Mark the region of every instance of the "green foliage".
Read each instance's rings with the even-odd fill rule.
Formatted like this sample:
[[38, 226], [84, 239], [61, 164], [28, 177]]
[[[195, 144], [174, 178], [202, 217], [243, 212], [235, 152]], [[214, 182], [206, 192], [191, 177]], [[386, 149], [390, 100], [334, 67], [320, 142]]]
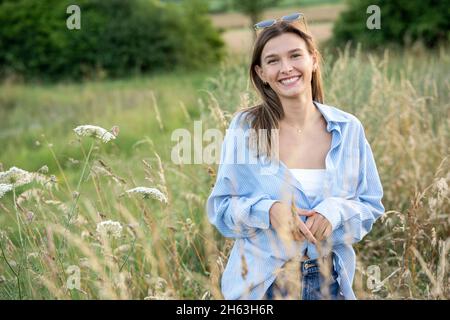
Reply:
[[263, 12], [270, 7], [274, 7], [281, 1], [277, 0], [234, 0], [234, 5], [236, 9], [242, 12], [250, 17], [253, 25], [258, 22]]
[[[105, 1], [99, 0], [48, 0], [44, 1], [21, 0], [0, 2], [0, 20], [3, 27], [0, 30], [0, 71], [3, 77], [9, 73], [18, 74], [27, 78], [44, 78], [54, 80], [64, 78], [78, 79], [109, 76], [116, 77], [162, 70], [194, 68], [217, 62], [223, 55], [223, 42], [206, 15], [208, 9], [202, 1], [183, 1], [179, 3], [161, 3], [157, 1], [132, 0], [128, 1], [116, 0]], [[71, 4], [79, 5], [81, 13], [81, 30], [69, 30], [66, 25], [67, 17], [66, 8]]]
[[[334, 28], [334, 39], [331, 40], [335, 46], [349, 41], [360, 42], [364, 48], [372, 48], [381, 47], [387, 44], [395, 44], [401, 46], [407, 46], [417, 41], [421, 41], [428, 47], [435, 47], [438, 43], [450, 40], [450, 24], [449, 20], [450, 12], [450, 8], [445, 1], [427, 0], [348, 0], [348, 10], [344, 12], [336, 22]], [[371, 5], [376, 5], [380, 8], [381, 14], [381, 28], [371, 30], [367, 28], [366, 21], [372, 13], [367, 13], [367, 8]]]

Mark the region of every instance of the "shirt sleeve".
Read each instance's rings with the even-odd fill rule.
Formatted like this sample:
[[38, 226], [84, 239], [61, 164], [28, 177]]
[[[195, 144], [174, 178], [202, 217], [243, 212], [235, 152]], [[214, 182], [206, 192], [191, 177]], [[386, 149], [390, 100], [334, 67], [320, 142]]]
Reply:
[[364, 133], [364, 129], [361, 123], [359, 123], [360, 128], [359, 133], [359, 140], [360, 160], [358, 184], [354, 199], [348, 199], [337, 197], [330, 197], [326, 198], [313, 209], [327, 218], [331, 223], [333, 232], [332, 237], [333, 244], [348, 243], [354, 243], [360, 241], [372, 228], [374, 222], [383, 214], [385, 210], [381, 200], [383, 196], [383, 190], [372, 151]]
[[274, 202], [279, 201], [271, 199], [269, 195], [263, 192], [259, 183], [250, 164], [235, 163], [237, 158], [237, 151], [242, 152], [245, 145], [237, 143], [235, 138], [243, 135], [237, 134], [231, 130], [239, 130], [238, 120], [239, 116], [236, 116], [232, 121], [226, 134], [222, 146], [220, 161], [216, 181], [210, 195], [207, 200], [206, 208], [209, 220], [223, 236], [233, 238], [243, 238], [252, 236], [262, 229], [268, 229], [270, 225], [269, 211]]

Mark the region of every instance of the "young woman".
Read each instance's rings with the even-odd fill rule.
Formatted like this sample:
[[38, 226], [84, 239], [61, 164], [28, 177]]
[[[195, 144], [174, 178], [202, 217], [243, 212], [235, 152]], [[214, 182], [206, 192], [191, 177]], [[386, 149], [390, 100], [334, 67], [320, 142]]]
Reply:
[[[258, 25], [261, 29], [254, 45], [250, 74], [252, 82], [262, 100], [261, 104], [237, 112], [231, 122], [223, 143], [216, 183], [207, 201], [207, 211], [209, 220], [223, 236], [236, 239], [221, 281], [222, 294], [227, 299], [356, 299], [352, 287], [355, 270], [355, 253], [351, 245], [362, 239], [371, 229], [373, 224], [384, 212], [382, 201], [383, 191], [372, 152], [361, 123], [354, 115], [324, 104], [321, 76], [320, 55], [299, 14], [293, 14], [280, 20], [264, 21]], [[242, 136], [245, 143], [238, 143]]]

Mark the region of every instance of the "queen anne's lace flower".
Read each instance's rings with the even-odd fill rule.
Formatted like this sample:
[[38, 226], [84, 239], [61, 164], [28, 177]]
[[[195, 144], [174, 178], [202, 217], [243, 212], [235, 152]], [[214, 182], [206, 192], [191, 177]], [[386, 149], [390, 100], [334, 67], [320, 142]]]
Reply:
[[15, 188], [29, 183], [33, 181], [33, 174], [29, 172], [16, 167], [11, 167], [8, 171], [2, 172], [0, 172], [0, 184], [7, 184], [12, 185], [13, 188]]
[[41, 173], [37, 172], [29, 172], [25, 170], [15, 167], [11, 167], [10, 169], [4, 172], [0, 172], [0, 198], [7, 192], [13, 189], [32, 182], [34, 181], [48, 188], [56, 185], [57, 181], [54, 175], [48, 177]]
[[79, 136], [90, 136], [95, 137], [100, 139], [105, 143], [109, 142], [111, 140], [115, 139], [116, 137], [114, 134], [101, 127], [90, 125], [83, 125], [79, 126], [74, 129], [75, 133]]
[[166, 203], [168, 202], [167, 198], [162, 192], [155, 188], [139, 187], [138, 187], [125, 191], [128, 193], [137, 193], [142, 194], [144, 198], [152, 197], [162, 202]]
[[0, 197], [1, 199], [4, 195], [6, 193], [12, 190], [13, 188], [14, 187], [10, 184], [0, 184]]
[[123, 229], [120, 223], [116, 221], [106, 220], [108, 221], [103, 221], [97, 224], [97, 226], [96, 230], [102, 237], [106, 237], [110, 236], [116, 238], [120, 238]]
[[436, 183], [436, 187], [439, 195], [444, 197], [447, 195], [448, 191], [449, 190], [448, 185], [445, 179], [444, 178], [440, 178]]

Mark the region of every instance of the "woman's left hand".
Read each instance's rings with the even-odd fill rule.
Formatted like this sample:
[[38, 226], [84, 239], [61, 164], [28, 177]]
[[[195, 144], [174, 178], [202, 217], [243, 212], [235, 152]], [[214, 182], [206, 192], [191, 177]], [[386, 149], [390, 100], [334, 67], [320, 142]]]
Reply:
[[[318, 241], [326, 240], [331, 234], [332, 232], [332, 226], [328, 219], [327, 220], [324, 216], [317, 212], [313, 211], [314, 212], [312, 215], [307, 218], [306, 223], [307, 228], [308, 228], [317, 240]], [[297, 209], [300, 210], [306, 211], [308, 210], [301, 209]]]

